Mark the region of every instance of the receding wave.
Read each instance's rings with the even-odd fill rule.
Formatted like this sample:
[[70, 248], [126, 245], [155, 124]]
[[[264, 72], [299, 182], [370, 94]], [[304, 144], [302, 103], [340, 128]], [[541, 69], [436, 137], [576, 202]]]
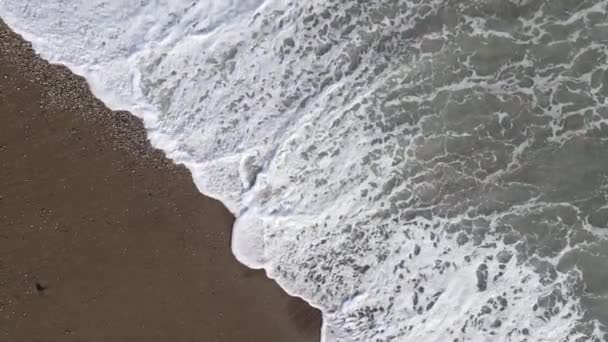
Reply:
[[263, 269], [290, 293], [301, 296], [324, 311], [324, 341], [598, 341], [606, 341], [605, 326], [608, 321], [608, 145], [608, 2], [604, 0], [486, 0], [282, 1], [278, 0], [136, 1], [106, 0], [5, 0], [0, 3], [0, 16], [50, 61], [62, 63], [89, 79], [93, 92], [112, 108], [125, 109], [143, 117], [152, 143], [189, 168], [200, 191], [219, 199], [237, 216], [232, 249], [239, 260], [251, 267]]

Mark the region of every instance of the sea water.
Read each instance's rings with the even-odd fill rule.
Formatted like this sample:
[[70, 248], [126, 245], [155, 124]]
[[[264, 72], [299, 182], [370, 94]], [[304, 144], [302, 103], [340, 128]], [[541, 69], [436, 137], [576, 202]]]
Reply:
[[87, 79], [95, 95], [113, 109], [125, 109], [143, 118], [152, 144], [189, 168], [200, 191], [221, 200], [236, 216], [232, 250], [241, 263], [263, 269], [289, 293], [300, 296], [324, 312], [323, 340], [329, 341], [606, 341], [605, 326], [608, 322], [608, 0], [198, 0], [1, 0], [0, 16], [47, 60], [64, 64]]

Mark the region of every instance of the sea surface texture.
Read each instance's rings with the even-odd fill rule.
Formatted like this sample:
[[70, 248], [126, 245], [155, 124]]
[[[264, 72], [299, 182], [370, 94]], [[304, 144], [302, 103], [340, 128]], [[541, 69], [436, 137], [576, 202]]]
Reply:
[[88, 79], [94, 93], [113, 109], [126, 109], [143, 118], [153, 144], [190, 169], [200, 191], [219, 199], [236, 215], [232, 248], [237, 258], [250, 267], [263, 268], [291, 294], [301, 296], [324, 311], [323, 341], [531, 341], [606, 341], [605, 326], [608, 322], [608, 25], [607, 0], [309, 0], [305, 1], [259, 0], [139, 1], [111, 0], [1, 0], [0, 16], [50, 61], [64, 64]]

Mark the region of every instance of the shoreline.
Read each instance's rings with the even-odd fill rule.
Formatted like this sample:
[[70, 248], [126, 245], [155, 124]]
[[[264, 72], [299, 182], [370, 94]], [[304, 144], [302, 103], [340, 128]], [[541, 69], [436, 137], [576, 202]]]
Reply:
[[229, 247], [233, 217], [222, 204], [199, 193], [187, 169], [168, 160], [162, 152], [151, 147], [140, 119], [126, 112], [112, 112], [93, 96], [85, 80], [69, 72], [66, 67], [50, 64], [35, 55], [30, 45], [0, 21], [0, 78], [0, 107], [3, 113], [0, 125], [0, 171], [3, 181], [0, 191], [0, 224], [9, 228], [0, 235], [0, 249], [9, 250], [8, 257], [0, 256], [0, 268], [8, 277], [0, 281], [0, 335], [15, 341], [43, 338], [96, 341], [139, 339], [164, 341], [168, 338], [191, 341], [320, 341], [321, 313], [302, 300], [288, 295], [261, 271], [250, 270], [236, 261]]

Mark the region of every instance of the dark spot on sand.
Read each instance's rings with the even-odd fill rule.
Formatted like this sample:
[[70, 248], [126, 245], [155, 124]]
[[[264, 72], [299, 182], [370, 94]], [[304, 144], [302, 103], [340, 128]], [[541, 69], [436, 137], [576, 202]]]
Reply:
[[46, 286], [38, 282], [35, 283], [35, 290], [36, 288], [37, 292], [42, 293], [48, 289], [48, 286]]

